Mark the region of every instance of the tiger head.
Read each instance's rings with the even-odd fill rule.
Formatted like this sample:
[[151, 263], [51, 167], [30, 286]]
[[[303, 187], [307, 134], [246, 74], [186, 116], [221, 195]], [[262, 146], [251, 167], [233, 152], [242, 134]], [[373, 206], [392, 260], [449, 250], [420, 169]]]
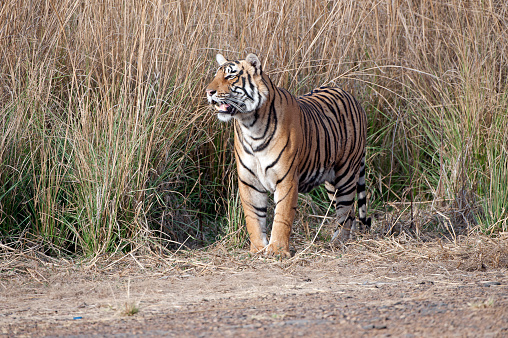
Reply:
[[210, 104], [215, 108], [218, 118], [223, 121], [228, 121], [233, 118], [237, 118], [241, 119], [246, 114], [253, 112], [264, 104], [268, 95], [268, 89], [262, 78], [261, 62], [255, 54], [248, 54], [245, 60], [233, 61], [228, 61], [220, 53], [216, 57], [219, 67], [213, 80], [206, 89], [207, 98]]

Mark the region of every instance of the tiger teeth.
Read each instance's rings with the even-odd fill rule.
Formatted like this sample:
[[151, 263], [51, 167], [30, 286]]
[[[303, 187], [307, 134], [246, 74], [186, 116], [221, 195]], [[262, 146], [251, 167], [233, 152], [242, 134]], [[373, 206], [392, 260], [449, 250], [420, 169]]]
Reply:
[[229, 105], [224, 103], [216, 105], [216, 109], [219, 111], [226, 112], [228, 111]]

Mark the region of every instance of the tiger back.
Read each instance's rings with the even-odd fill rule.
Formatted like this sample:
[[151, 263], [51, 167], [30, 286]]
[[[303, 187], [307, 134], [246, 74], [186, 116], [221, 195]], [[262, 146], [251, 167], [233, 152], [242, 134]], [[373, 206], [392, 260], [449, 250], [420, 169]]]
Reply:
[[[290, 257], [289, 239], [296, 211], [298, 192], [304, 193], [323, 183], [334, 205], [340, 227], [333, 235], [343, 240], [349, 238], [351, 227], [356, 224], [353, 209], [355, 195], [358, 195], [358, 205], [360, 228], [370, 227], [370, 219], [366, 219], [365, 166], [365, 154], [367, 127], [366, 113], [354, 97], [341, 89], [333, 87], [320, 87], [307, 94], [297, 98], [284, 89], [276, 87], [262, 68], [259, 58], [251, 53], [243, 60], [228, 61], [219, 53], [216, 58], [219, 65], [216, 75], [206, 90], [207, 99], [214, 108], [218, 118], [223, 121], [234, 120], [234, 149], [238, 172], [239, 190], [251, 244], [251, 252]], [[275, 209], [271, 237], [267, 238], [266, 224], [268, 191], [274, 193]]]

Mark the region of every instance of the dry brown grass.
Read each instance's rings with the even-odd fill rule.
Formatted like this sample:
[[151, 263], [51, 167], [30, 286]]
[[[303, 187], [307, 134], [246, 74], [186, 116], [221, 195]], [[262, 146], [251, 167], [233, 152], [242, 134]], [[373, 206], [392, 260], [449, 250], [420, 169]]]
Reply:
[[296, 253], [292, 258], [283, 260], [251, 254], [245, 250], [229, 248], [218, 242], [204, 250], [183, 250], [176, 254], [132, 253], [111, 255], [105, 255], [91, 259], [79, 259], [55, 258], [41, 254], [39, 250], [10, 250], [0, 253], [0, 281], [19, 279], [44, 284], [60, 275], [68, 277], [85, 273], [92, 276], [113, 276], [135, 278], [158, 277], [187, 274], [200, 275], [218, 272], [239, 271], [249, 268], [253, 269], [275, 267], [287, 272], [294, 271], [299, 266], [313, 264], [327, 270], [335, 266], [364, 265], [373, 267], [401, 263], [418, 271], [425, 270], [428, 266], [440, 268], [444, 270], [485, 271], [508, 270], [508, 237], [504, 235], [494, 239], [490, 237], [477, 235], [466, 237], [459, 237], [455, 242], [442, 240], [422, 241], [403, 235], [396, 237], [380, 239], [369, 238], [359, 239], [340, 248], [321, 242], [312, 244], [306, 243], [299, 243], [295, 245]]
[[[243, 223], [236, 194], [228, 125], [218, 125], [205, 106], [203, 89], [215, 70], [214, 56], [218, 51], [230, 58], [241, 58], [251, 51], [259, 54], [266, 69], [277, 84], [298, 95], [320, 84], [341, 85], [360, 98], [369, 115], [368, 175], [371, 209], [384, 216], [375, 215], [380, 227], [391, 229], [402, 219], [409, 220], [415, 231], [437, 231], [453, 236], [478, 230], [492, 235], [507, 230], [507, 135], [508, 4], [503, 1], [418, 0], [374, 1], [250, 1], [228, 0], [217, 3], [203, 0], [175, 1], [88, 1], [72, 0], [22, 1], [6, 0], [0, 7], [0, 216], [4, 238], [35, 238], [44, 250], [82, 252], [93, 256], [108, 251], [124, 251], [151, 246], [154, 232], [173, 242], [209, 240], [219, 233], [234, 234]], [[420, 219], [418, 212], [430, 215]]]

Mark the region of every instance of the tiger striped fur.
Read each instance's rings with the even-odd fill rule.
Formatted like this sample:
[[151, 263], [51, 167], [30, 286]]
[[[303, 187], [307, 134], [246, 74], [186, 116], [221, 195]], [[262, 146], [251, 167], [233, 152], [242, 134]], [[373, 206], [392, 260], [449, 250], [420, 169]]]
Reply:
[[[219, 119], [223, 121], [234, 119], [234, 148], [238, 172], [239, 190], [251, 243], [250, 251], [290, 257], [289, 244], [290, 234], [296, 211], [298, 192], [304, 193], [323, 183], [336, 209], [338, 223], [343, 226], [333, 235], [348, 238], [351, 227], [355, 224], [353, 207], [355, 194], [358, 193], [358, 203], [360, 226], [370, 228], [370, 218], [366, 220], [365, 163], [365, 153], [367, 121], [365, 112], [354, 97], [341, 89], [332, 87], [320, 87], [307, 94], [297, 98], [282, 88], [277, 88], [262, 70], [260, 61], [256, 55], [250, 53], [244, 60], [228, 61], [219, 53], [216, 58], [220, 66], [213, 80], [206, 89], [207, 99], [215, 109]], [[268, 242], [266, 231], [267, 192], [274, 192], [275, 210], [271, 235]]]

